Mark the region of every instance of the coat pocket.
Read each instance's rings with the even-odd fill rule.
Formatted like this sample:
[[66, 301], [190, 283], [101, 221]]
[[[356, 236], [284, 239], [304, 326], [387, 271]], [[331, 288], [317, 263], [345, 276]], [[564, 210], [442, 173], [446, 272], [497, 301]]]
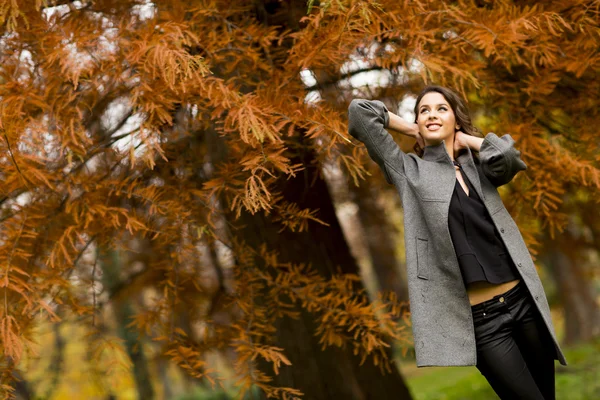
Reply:
[[417, 251], [417, 278], [428, 280], [429, 278], [429, 274], [428, 239], [416, 237]]

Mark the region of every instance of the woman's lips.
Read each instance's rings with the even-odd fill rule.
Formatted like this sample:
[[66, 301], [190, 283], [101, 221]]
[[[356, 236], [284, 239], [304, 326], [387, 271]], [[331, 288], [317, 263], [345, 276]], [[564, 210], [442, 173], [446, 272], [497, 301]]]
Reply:
[[441, 127], [441, 125], [437, 124], [432, 124], [427, 126], [427, 129], [431, 131], [436, 131], [440, 129]]

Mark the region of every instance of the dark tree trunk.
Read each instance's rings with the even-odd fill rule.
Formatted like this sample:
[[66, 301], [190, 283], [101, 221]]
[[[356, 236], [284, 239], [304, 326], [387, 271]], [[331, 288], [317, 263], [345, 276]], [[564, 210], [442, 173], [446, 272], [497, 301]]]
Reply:
[[[384, 376], [370, 360], [359, 366], [359, 358], [352, 354], [352, 350], [330, 347], [323, 351], [315, 334], [316, 325], [312, 315], [298, 307], [299, 319], [284, 318], [276, 322], [275, 346], [283, 347], [293, 366], [283, 368], [275, 379], [275, 385], [297, 388], [305, 394], [304, 398], [313, 400], [346, 399], [411, 399], [410, 394], [395, 364], [392, 371]], [[328, 223], [329, 227], [313, 222], [307, 232], [293, 233], [287, 230], [279, 232], [281, 226], [272, 222], [261, 213], [253, 215], [245, 212], [235, 223], [247, 244], [256, 248], [263, 244], [280, 253], [281, 262], [304, 263], [309, 264], [324, 276], [329, 277], [340, 268], [342, 273], [358, 274], [358, 268], [345, 240], [335, 212], [327, 186], [312, 163], [312, 155], [306, 152], [293, 163], [302, 162], [306, 169], [290, 180], [283, 178], [279, 181], [285, 200], [296, 203], [300, 208], [320, 209], [318, 218]], [[358, 283], [358, 287], [362, 288], [362, 283]]]
[[544, 259], [552, 274], [564, 309], [565, 327], [564, 343], [569, 344], [592, 339], [600, 334], [600, 310], [596, 301], [591, 279], [586, 278], [585, 269], [581, 259], [578, 255], [582, 253], [584, 249], [571, 235], [567, 229], [552, 241], [548, 237], [544, 237]]

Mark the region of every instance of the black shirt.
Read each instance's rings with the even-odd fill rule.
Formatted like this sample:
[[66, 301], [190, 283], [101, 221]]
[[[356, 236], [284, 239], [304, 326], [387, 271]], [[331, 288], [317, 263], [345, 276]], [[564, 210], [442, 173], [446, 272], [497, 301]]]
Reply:
[[463, 178], [469, 190], [468, 197], [457, 178], [450, 204], [448, 225], [465, 285], [478, 281], [486, 281], [492, 283], [504, 283], [518, 278], [519, 274], [488, 212], [473, 186], [464, 173], [461, 168], [459, 168]]

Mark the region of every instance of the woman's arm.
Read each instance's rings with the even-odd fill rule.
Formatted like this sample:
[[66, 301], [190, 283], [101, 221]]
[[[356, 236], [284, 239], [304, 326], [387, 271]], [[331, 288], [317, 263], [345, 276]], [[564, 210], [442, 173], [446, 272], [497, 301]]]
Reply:
[[395, 114], [388, 110], [389, 120], [388, 128], [410, 137], [417, 138], [418, 136], [418, 125], [415, 123], [411, 123], [405, 120], [401, 117]]
[[479, 150], [479, 156], [483, 171], [486, 176], [494, 186], [498, 187], [510, 182], [519, 171], [527, 169], [527, 165], [521, 160], [520, 156], [521, 152], [514, 147], [515, 141], [509, 134], [505, 134], [499, 138], [495, 133], [489, 132], [484, 139], [471, 136], [468, 138], [471, 149]]
[[392, 184], [390, 169], [404, 176], [404, 157], [406, 156], [386, 129], [392, 129], [409, 136], [414, 137], [416, 123], [414, 127], [395, 114], [389, 111], [383, 102], [376, 100], [353, 99], [348, 108], [348, 132], [354, 137], [364, 143], [370, 156], [379, 166], [383, 172], [387, 182]]
[[468, 146], [471, 150], [480, 151], [481, 146], [484, 139], [470, 135], [465, 134], [461, 131], [456, 133], [455, 144], [457, 144], [459, 148], [466, 147]]
[[415, 128], [398, 116], [388, 111], [384, 103], [378, 100], [353, 99], [348, 110], [349, 132], [352, 136], [364, 143], [370, 156], [381, 168], [388, 183], [392, 183], [390, 169], [404, 176], [404, 165], [403, 158], [406, 156], [395, 142], [392, 137], [386, 129], [392, 129], [415, 138]]

